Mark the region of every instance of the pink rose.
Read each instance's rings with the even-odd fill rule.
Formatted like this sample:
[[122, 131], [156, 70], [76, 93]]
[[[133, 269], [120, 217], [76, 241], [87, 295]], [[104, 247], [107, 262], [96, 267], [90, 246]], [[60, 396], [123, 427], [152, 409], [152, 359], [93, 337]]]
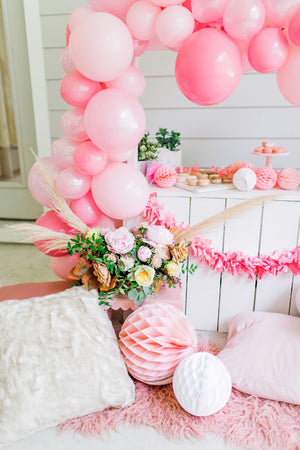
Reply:
[[105, 240], [108, 246], [109, 246], [109, 250], [119, 254], [125, 254], [131, 251], [133, 248], [135, 241], [134, 235], [125, 227], [121, 227], [116, 230], [112, 230], [105, 234]]
[[138, 257], [140, 261], [145, 262], [152, 256], [152, 252], [151, 251], [148, 247], [144, 246], [141, 246], [138, 251], [137, 254]]
[[173, 234], [167, 229], [165, 227], [161, 226], [157, 226], [151, 225], [147, 230], [147, 239], [151, 241], [153, 241], [158, 244], [162, 244], [169, 245], [173, 244], [174, 238]]

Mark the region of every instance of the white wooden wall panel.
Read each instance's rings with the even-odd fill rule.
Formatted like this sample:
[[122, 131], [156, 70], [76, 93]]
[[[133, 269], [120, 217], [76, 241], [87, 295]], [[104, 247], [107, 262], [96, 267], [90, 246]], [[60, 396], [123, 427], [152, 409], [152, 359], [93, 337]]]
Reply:
[[[188, 275], [187, 303], [186, 312], [187, 316], [192, 322], [196, 329], [210, 330], [215, 331], [217, 328], [219, 305], [220, 285], [220, 275], [205, 266], [197, 264], [197, 260], [191, 257], [189, 262], [197, 265], [198, 268], [193, 276]], [[193, 225], [225, 209], [225, 199], [220, 199], [192, 198], [190, 222]], [[205, 233], [205, 238], [211, 239], [215, 247], [222, 249], [223, 239], [223, 227], [222, 225], [209, 232]]]
[[[299, 220], [299, 203], [278, 201], [265, 204], [264, 208], [262, 225], [260, 254], [265, 255], [272, 253], [275, 249], [282, 250], [295, 248], [297, 244]], [[284, 313], [288, 313], [289, 311], [291, 296], [291, 287], [293, 276], [290, 272], [288, 273], [280, 273], [277, 277], [269, 276], [262, 280], [258, 280], [256, 293], [255, 310], [260, 311], [270, 311]]]
[[87, 1], [83, 0], [50, 0], [52, 1], [46, 0], [40, 0], [40, 11], [42, 15], [61, 14], [69, 14], [76, 8], [80, 6], [87, 6], [89, 5]]
[[[228, 273], [222, 273], [222, 279], [220, 301], [219, 324], [218, 329], [221, 331], [228, 331], [227, 321], [240, 312], [246, 312], [253, 311], [256, 280], [249, 280], [246, 274], [239, 276], [233, 276]], [[259, 247], [261, 217], [262, 207], [258, 207], [243, 214], [234, 220], [226, 222], [225, 226], [224, 243], [224, 251], [237, 251], [237, 249], [249, 255], [254, 256], [258, 255]], [[242, 200], [231, 199], [227, 199], [227, 209], [236, 205]]]

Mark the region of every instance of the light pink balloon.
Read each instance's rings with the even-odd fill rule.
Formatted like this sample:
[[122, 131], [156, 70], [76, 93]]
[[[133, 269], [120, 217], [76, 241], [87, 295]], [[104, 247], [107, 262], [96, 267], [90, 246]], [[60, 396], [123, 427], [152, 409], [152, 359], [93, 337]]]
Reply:
[[28, 187], [31, 194], [37, 202], [46, 207], [51, 207], [51, 200], [45, 186], [45, 182], [42, 171], [40, 167], [41, 163], [47, 173], [53, 180], [57, 179], [59, 173], [59, 169], [51, 157], [46, 157], [35, 163], [30, 170], [28, 177]]
[[88, 0], [88, 1], [92, 6], [95, 10], [102, 11], [110, 13], [121, 18], [124, 18], [129, 8], [136, 0]]
[[133, 39], [134, 47], [134, 57], [137, 57], [142, 55], [146, 50], [149, 44], [149, 40], [143, 41], [135, 39]]
[[287, 26], [292, 17], [296, 11], [299, 5], [297, 1], [293, 0], [261, 0], [265, 7], [267, 22], [279, 28]]
[[288, 33], [289, 37], [293, 44], [300, 46], [300, 7], [298, 7], [297, 11], [296, 11], [291, 20], [289, 24], [288, 31]]
[[102, 215], [102, 213], [96, 204], [93, 198], [91, 191], [90, 191], [85, 195], [78, 199], [73, 200], [70, 206], [71, 209], [77, 217], [78, 216], [87, 226], [91, 226], [99, 220]]
[[69, 47], [72, 59], [76, 67], [83, 75], [92, 80], [99, 81], [109, 81], [118, 77], [127, 69], [131, 62], [133, 57], [133, 41], [130, 32], [124, 23], [116, 17], [110, 14], [103, 12], [96, 12], [87, 18], [75, 28], [71, 34]]
[[247, 73], [253, 71], [253, 68], [250, 63], [248, 57], [248, 50], [250, 42], [250, 40], [242, 40], [232, 39], [233, 41], [238, 47], [239, 48], [242, 60], [242, 67], [243, 73]]
[[75, 254], [71, 256], [70, 255], [59, 257], [50, 257], [50, 264], [53, 271], [58, 277], [63, 279], [65, 280], [69, 280], [68, 276], [73, 267], [75, 267], [78, 260], [78, 256], [79, 255]]
[[259, 32], [263, 27], [265, 19], [265, 9], [261, 0], [231, 0], [229, 4], [225, 8], [223, 16], [223, 25], [227, 33], [233, 38], [243, 40], [249, 39]]
[[81, 141], [89, 139], [84, 126], [84, 109], [80, 108], [72, 108], [67, 110], [62, 117], [61, 122], [61, 128], [64, 134], [68, 137], [74, 140]]
[[73, 165], [74, 163], [73, 156], [74, 150], [79, 146], [79, 141], [75, 141], [65, 136], [63, 136], [55, 141], [52, 146], [51, 153], [53, 160], [60, 170], [64, 169]]
[[153, 3], [158, 5], [164, 7], [175, 5], [181, 4], [185, 1], [183, 0], [151, 0], [152, 2]]
[[134, 38], [140, 40], [149, 40], [155, 37], [155, 23], [157, 18], [161, 11], [160, 7], [147, 0], [139, 0], [132, 5], [129, 9], [127, 13], [126, 19], [126, 23], [129, 30]]
[[126, 162], [130, 160], [133, 157], [136, 150], [137, 149], [132, 149], [125, 152], [119, 153], [111, 153], [109, 159], [110, 161], [115, 162]]
[[92, 184], [92, 193], [95, 201], [98, 206], [104, 213], [110, 217], [118, 219], [128, 219], [137, 216], [143, 211], [147, 204], [149, 196], [149, 188], [146, 179], [139, 170], [127, 164], [121, 163], [112, 163], [107, 165], [105, 169], [100, 174], [93, 177]]
[[116, 152], [119, 153], [131, 149], [136, 146], [144, 134], [145, 130], [145, 114], [143, 108], [136, 98], [124, 91], [119, 89], [106, 89], [101, 91], [93, 97], [87, 105], [84, 117], [84, 121], [87, 133], [92, 142], [98, 147], [102, 149], [109, 154]]
[[196, 20], [201, 23], [206, 23], [213, 22], [221, 18], [222, 18], [225, 7], [231, 0], [192, 0], [191, 3], [192, 12], [195, 19]]
[[288, 56], [289, 48], [287, 39], [281, 30], [277, 28], [270, 27], [262, 30], [251, 40], [248, 51], [249, 60], [254, 69], [259, 72], [268, 73], [277, 71], [285, 62]]
[[77, 169], [81, 172], [87, 175], [95, 175], [101, 172], [104, 168], [107, 162], [107, 154], [103, 151], [97, 147], [90, 141], [85, 141], [78, 146], [74, 152], [74, 163]]
[[277, 81], [280, 92], [287, 101], [296, 106], [300, 106], [300, 82], [299, 84], [300, 76], [300, 48], [297, 46], [290, 46], [288, 57], [285, 63], [277, 72]]
[[179, 51], [177, 56], [175, 69], [176, 81], [181, 91], [188, 99], [197, 104], [204, 105], [213, 105], [222, 102], [232, 94], [238, 86], [242, 73], [242, 67], [240, 51], [230, 38], [224, 32], [211, 28], [204, 28], [194, 33], [188, 38], [184, 42]]
[[[35, 225], [37, 225], [62, 233], [75, 235], [76, 231], [65, 223], [54, 211], [50, 210], [43, 214], [36, 220]], [[67, 254], [67, 250], [52, 250], [44, 251], [43, 246], [48, 240], [37, 240], [39, 241], [34, 241], [34, 245], [43, 253], [49, 256], [56, 256], [54, 257], [64, 256]]]
[[61, 96], [65, 102], [72, 106], [81, 108], [85, 108], [88, 102], [95, 94], [101, 90], [100, 83], [89, 79], [85, 77], [78, 71], [74, 71], [67, 74], [62, 80], [60, 87], [60, 92]]
[[57, 189], [62, 196], [68, 199], [75, 199], [79, 198], [83, 196], [90, 190], [91, 182], [91, 176], [85, 175], [80, 172], [74, 167], [70, 167], [60, 172], [56, 180], [56, 185]]
[[69, 21], [69, 25], [71, 33], [72, 32], [76, 26], [82, 22], [88, 17], [94, 13], [95, 13], [95, 10], [90, 7], [86, 6], [80, 6], [74, 10], [70, 16]]
[[67, 25], [65, 31], [65, 44], [67, 48], [69, 44], [70, 34], [71, 36], [71, 31], [69, 25]]
[[108, 231], [116, 229], [121, 227], [123, 223], [122, 220], [114, 219], [111, 218], [103, 214], [102, 214], [99, 220], [98, 221], [94, 223], [93, 228], [98, 228], [100, 229], [102, 234], [106, 234]]
[[[62, 51], [61, 56], [61, 63], [63, 70], [67, 73], [74, 71], [76, 68], [72, 60], [70, 53], [69, 47], [68, 46]], [[69, 36], [70, 38], [70, 35]]]
[[108, 88], [117, 88], [122, 89], [135, 97], [141, 96], [145, 89], [146, 85], [145, 77], [141, 71], [137, 67], [130, 65], [124, 74], [118, 78], [114, 80], [105, 83]]
[[159, 40], [167, 47], [173, 50], [177, 51], [180, 47], [185, 39], [189, 37], [193, 33], [194, 29], [194, 18], [191, 12], [187, 8], [177, 5], [166, 7], [160, 14], [157, 19], [155, 26], [156, 34]]

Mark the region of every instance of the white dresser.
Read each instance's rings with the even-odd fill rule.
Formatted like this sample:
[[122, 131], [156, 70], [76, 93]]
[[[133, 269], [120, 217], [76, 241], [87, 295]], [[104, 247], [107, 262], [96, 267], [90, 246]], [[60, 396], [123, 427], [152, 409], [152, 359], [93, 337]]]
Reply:
[[[165, 211], [173, 213], [178, 220], [192, 225], [202, 220], [254, 196], [260, 196], [268, 194], [276, 195], [275, 199], [248, 211], [237, 218], [222, 225], [202, 237], [210, 239], [214, 248], [224, 251], [240, 250], [254, 257], [260, 254], [268, 255], [277, 250], [292, 249], [300, 244], [299, 230], [300, 208], [300, 190], [294, 191], [286, 191], [274, 189], [266, 192], [254, 190], [249, 193], [240, 192], [234, 189], [196, 193], [192, 193], [178, 188], [162, 189], [153, 186], [151, 190], [158, 193], [158, 201], [164, 205]], [[252, 311], [270, 311], [296, 315], [295, 296], [296, 288], [300, 288], [300, 276], [294, 276], [291, 272], [281, 273], [277, 276], [268, 275], [261, 280], [249, 280], [246, 274], [239, 276], [233, 276], [228, 273], [219, 274], [208, 267], [200, 264], [194, 276], [188, 275], [184, 281], [185, 303], [185, 311], [197, 330], [227, 331], [227, 321], [239, 312]]]

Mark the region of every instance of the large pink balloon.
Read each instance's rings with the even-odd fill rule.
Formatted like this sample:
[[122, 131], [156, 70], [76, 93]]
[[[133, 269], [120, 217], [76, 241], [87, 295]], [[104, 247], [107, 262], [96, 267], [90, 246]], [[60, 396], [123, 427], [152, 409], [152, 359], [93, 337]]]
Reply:
[[67, 74], [62, 80], [60, 87], [60, 92], [61, 96], [65, 102], [75, 107], [85, 108], [88, 102], [101, 88], [100, 83], [89, 79], [85, 77], [78, 71], [74, 71]]
[[77, 68], [83, 75], [92, 80], [105, 82], [119, 77], [128, 67], [132, 61], [133, 53], [133, 41], [130, 32], [124, 23], [116, 17], [110, 14], [103, 12], [96, 12], [87, 18], [75, 28], [71, 34], [69, 46], [72, 60]]
[[93, 178], [92, 183], [92, 191], [94, 199], [99, 208], [108, 216], [117, 219], [128, 219], [137, 216], [143, 211], [147, 204], [149, 196], [149, 188], [146, 179], [141, 172], [128, 164], [120, 163], [112, 163], [107, 165], [103, 172]]
[[293, 44], [300, 46], [300, 7], [298, 7], [297, 11], [296, 11], [291, 20], [289, 24], [288, 31], [289, 37]]
[[103, 151], [97, 147], [90, 141], [85, 141], [79, 145], [76, 149], [74, 153], [74, 162], [77, 169], [83, 173], [87, 175], [95, 175], [101, 172], [104, 168], [106, 164], [107, 160], [107, 154]]
[[194, 33], [184, 42], [177, 56], [175, 69], [176, 81], [181, 91], [188, 99], [197, 104], [204, 105], [212, 105], [220, 103], [230, 96], [235, 90], [240, 80], [242, 73], [242, 65], [240, 52], [238, 48], [224, 32], [211, 28], [205, 28]]
[[91, 184], [91, 176], [85, 175], [80, 172], [74, 167], [70, 167], [60, 172], [56, 180], [56, 185], [57, 189], [61, 195], [67, 199], [76, 199], [81, 197], [85, 195], [89, 191]]
[[174, 5], [166, 8], [160, 13], [157, 19], [155, 26], [156, 34], [159, 40], [167, 47], [173, 50], [178, 50], [182, 44], [184, 40], [192, 34], [194, 30], [194, 18], [191, 12], [186, 8], [182, 6], [178, 5]]
[[75, 254], [71, 256], [70, 255], [59, 257], [50, 257], [50, 264], [53, 271], [58, 277], [63, 279], [65, 280], [69, 280], [68, 275], [72, 269], [74, 267], [75, 267], [78, 260], [78, 256], [79, 255]]
[[46, 157], [35, 163], [30, 170], [28, 177], [28, 187], [31, 194], [37, 202], [47, 207], [51, 207], [51, 201], [49, 195], [45, 186], [45, 181], [43, 175], [43, 171], [41, 170], [40, 163], [42, 165], [49, 176], [55, 181], [58, 176], [59, 170], [52, 157]]
[[55, 163], [61, 170], [71, 166], [74, 164], [73, 155], [74, 151], [78, 146], [80, 141], [76, 141], [64, 136], [55, 141], [52, 146], [51, 151], [52, 158]]
[[287, 26], [293, 15], [296, 11], [298, 7], [298, 2], [294, 0], [262, 0], [265, 8], [266, 14], [267, 22], [279, 28]]
[[[77, 231], [69, 226], [63, 221], [60, 218], [55, 212], [51, 210], [43, 214], [36, 220], [35, 224], [40, 226], [45, 227], [51, 230], [62, 233], [75, 235]], [[53, 256], [57, 257], [67, 255], [67, 250], [52, 250], [46, 251], [42, 249], [43, 245], [47, 242], [44, 240], [34, 241], [35, 246], [43, 253], [49, 256]]]
[[265, 11], [263, 3], [259, 0], [231, 0], [224, 10], [223, 19], [223, 25], [227, 33], [233, 38], [243, 40], [250, 39], [262, 29], [265, 19]]
[[129, 8], [136, 0], [88, 0], [88, 1], [92, 6], [95, 10], [102, 11], [110, 13], [121, 18], [124, 18]]
[[289, 102], [294, 105], [300, 106], [300, 82], [299, 84], [300, 76], [300, 48], [296, 46], [292, 46], [289, 50], [289, 54], [287, 59], [285, 63], [277, 72], [277, 81], [279, 89], [281, 93], [285, 98]]
[[161, 11], [160, 7], [147, 0], [139, 0], [132, 5], [129, 9], [127, 13], [126, 19], [126, 23], [132, 35], [135, 39], [142, 40], [149, 40], [155, 37], [155, 23], [157, 18]]
[[248, 51], [249, 62], [253, 67], [256, 70], [263, 73], [268, 73], [276, 71], [284, 64], [288, 56], [289, 48], [288, 42], [282, 31], [277, 28], [270, 27], [262, 30], [251, 40]]
[[135, 97], [120, 89], [111, 88], [101, 91], [95, 95], [87, 105], [84, 118], [85, 127], [88, 135], [92, 142], [98, 147], [102, 149], [110, 155], [111, 152], [124, 152], [136, 146], [144, 134], [145, 130], [145, 114], [141, 105]]
[[146, 84], [145, 78], [143, 74], [136, 66], [130, 65], [126, 72], [118, 78], [114, 80], [105, 83], [108, 88], [115, 88], [122, 89], [135, 97], [141, 96], [145, 90]]
[[225, 7], [229, 2], [231, 0], [192, 0], [191, 3], [192, 12], [195, 19], [196, 20], [201, 23], [206, 23], [213, 22], [221, 18], [222, 18]]
[[76, 26], [82, 22], [88, 17], [94, 13], [95, 13], [95, 10], [90, 7], [86, 6], [80, 6], [74, 10], [70, 16], [69, 21], [69, 27], [71, 32], [73, 31]]
[[[62, 51], [61, 56], [61, 63], [63, 70], [67, 73], [69, 73], [76, 70], [76, 68], [72, 60], [70, 53], [69, 47], [68, 46]], [[70, 39], [70, 36], [69, 37]]]
[[73, 140], [82, 141], [87, 140], [88, 138], [84, 125], [83, 114], [85, 109], [77, 108], [71, 108], [64, 113], [61, 120], [61, 129], [65, 135]]
[[119, 153], [111, 153], [109, 159], [110, 161], [117, 162], [126, 162], [133, 158], [136, 149], [132, 149], [125, 152]]
[[75, 215], [79, 217], [87, 226], [91, 226], [101, 218], [102, 213], [96, 204], [93, 198], [91, 191], [90, 190], [87, 194], [80, 198], [72, 201], [70, 206]]

